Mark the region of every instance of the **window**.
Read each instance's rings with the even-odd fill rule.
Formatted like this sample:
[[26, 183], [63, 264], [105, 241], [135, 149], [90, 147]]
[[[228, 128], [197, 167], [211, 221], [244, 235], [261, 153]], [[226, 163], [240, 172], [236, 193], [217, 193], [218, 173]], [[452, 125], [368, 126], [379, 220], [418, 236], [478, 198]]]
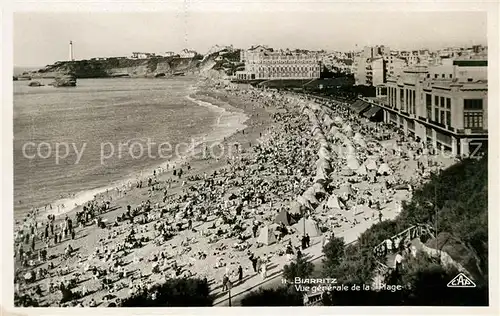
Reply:
[[440, 109], [436, 108], [434, 110], [434, 116], [433, 120], [436, 121], [440, 120], [439, 119], [439, 110]]
[[446, 98], [446, 107], [447, 109], [451, 109], [451, 98]]
[[445, 78], [445, 74], [442, 74], [442, 78]]
[[426, 105], [428, 106], [432, 106], [432, 98], [431, 94], [426, 94]]
[[467, 129], [479, 129], [483, 128], [483, 115], [482, 111], [480, 112], [470, 112], [466, 111], [468, 112], [464, 112], [464, 127]]
[[468, 82], [472, 82], [473, 80], [473, 78], [468, 78], [467, 80]]
[[483, 129], [483, 99], [464, 99], [464, 128], [475, 129]]
[[434, 98], [434, 106], [439, 107], [439, 98], [440, 97], [436, 96]]
[[446, 111], [446, 125], [452, 126], [451, 125], [451, 111]]
[[438, 78], [438, 74], [434, 74], [434, 78], [437, 79]]
[[451, 79], [453, 77], [452, 74], [449, 74], [449, 78]]
[[441, 110], [440, 113], [440, 118], [439, 123], [444, 124], [445, 124], [445, 111]]
[[440, 97], [440, 107], [445, 107], [445, 98], [444, 97]]
[[483, 100], [481, 99], [464, 99], [464, 110], [482, 110], [483, 108]]

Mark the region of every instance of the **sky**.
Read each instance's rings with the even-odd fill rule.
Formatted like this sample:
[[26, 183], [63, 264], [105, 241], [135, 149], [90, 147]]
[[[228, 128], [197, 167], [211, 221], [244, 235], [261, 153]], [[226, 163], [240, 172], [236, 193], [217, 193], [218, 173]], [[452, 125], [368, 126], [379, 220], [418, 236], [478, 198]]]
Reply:
[[393, 49], [442, 48], [452, 46], [469, 46], [475, 44], [487, 44], [487, 15], [483, 12], [453, 12], [449, 11], [435, 12], [280, 12], [211, 12], [169, 11], [171, 12], [75, 13], [53, 13], [19, 12], [14, 14], [13, 25], [13, 57], [15, 66], [29, 67], [44, 66], [62, 60], [67, 60], [69, 53], [69, 40], [73, 41], [75, 60], [95, 57], [130, 56], [132, 52], [153, 52], [178, 51], [187, 48], [203, 53], [215, 45], [233, 45], [237, 48], [247, 48], [256, 44], [264, 44], [276, 48], [299, 48], [315, 50], [323, 49], [344, 51], [359, 50], [366, 45], [385, 45]]

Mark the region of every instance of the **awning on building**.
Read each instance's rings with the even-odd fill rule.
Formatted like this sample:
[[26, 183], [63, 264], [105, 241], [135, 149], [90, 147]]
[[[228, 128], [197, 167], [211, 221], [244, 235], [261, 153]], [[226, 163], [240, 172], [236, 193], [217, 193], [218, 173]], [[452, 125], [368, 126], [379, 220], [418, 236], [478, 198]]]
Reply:
[[362, 115], [366, 117], [367, 118], [371, 118], [377, 114], [378, 112], [382, 110], [381, 108], [377, 106], [373, 106]]
[[370, 105], [370, 104], [359, 99], [351, 105], [351, 109], [355, 112], [359, 114], [360, 113], [364, 111], [371, 106]]

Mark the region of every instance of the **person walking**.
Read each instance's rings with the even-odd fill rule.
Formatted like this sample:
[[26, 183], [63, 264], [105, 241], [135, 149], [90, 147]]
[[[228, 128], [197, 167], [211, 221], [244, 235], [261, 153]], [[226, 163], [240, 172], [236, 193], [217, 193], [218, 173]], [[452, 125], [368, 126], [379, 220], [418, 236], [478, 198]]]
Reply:
[[242, 282], [243, 274], [243, 270], [241, 266], [242, 265], [239, 265], [237, 270], [238, 272], [238, 282], [240, 283]]
[[263, 280], [265, 280], [267, 276], [267, 269], [266, 264], [264, 261], [261, 265], [261, 276]]

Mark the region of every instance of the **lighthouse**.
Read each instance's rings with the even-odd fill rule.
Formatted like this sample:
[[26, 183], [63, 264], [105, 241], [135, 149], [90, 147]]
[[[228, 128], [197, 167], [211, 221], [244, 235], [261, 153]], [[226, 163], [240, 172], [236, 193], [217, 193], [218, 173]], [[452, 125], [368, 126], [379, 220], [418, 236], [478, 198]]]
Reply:
[[73, 52], [73, 44], [71, 40], [69, 43], [69, 59], [70, 61], [74, 61]]

